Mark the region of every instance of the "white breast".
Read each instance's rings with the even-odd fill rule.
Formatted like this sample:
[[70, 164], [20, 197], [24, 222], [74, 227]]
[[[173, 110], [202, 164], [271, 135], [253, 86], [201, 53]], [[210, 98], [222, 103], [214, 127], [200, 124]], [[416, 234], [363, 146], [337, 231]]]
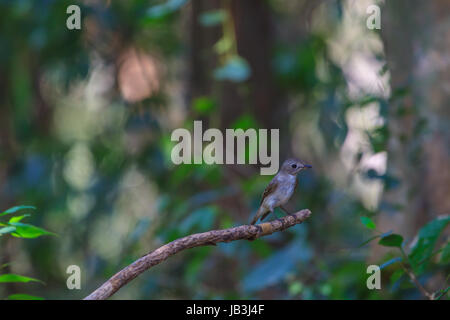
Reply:
[[278, 205], [281, 205], [285, 203], [289, 200], [293, 193], [295, 188], [296, 180], [295, 176], [288, 176], [292, 179], [287, 180], [290, 182], [288, 183], [283, 183], [279, 193], [280, 193], [279, 198], [280, 204]]
[[288, 202], [293, 193], [295, 189], [296, 181], [296, 176], [287, 175], [282, 177], [278, 176], [275, 178], [277, 180], [278, 188], [269, 196], [265, 198], [264, 205], [268, 208], [274, 208], [283, 205]]

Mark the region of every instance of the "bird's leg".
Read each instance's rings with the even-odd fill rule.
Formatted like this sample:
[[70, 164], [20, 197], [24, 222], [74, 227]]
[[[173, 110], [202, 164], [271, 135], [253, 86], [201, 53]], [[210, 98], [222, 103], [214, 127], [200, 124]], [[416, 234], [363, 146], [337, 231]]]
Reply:
[[292, 214], [286, 209], [282, 206], [279, 207], [287, 214], [290, 215]]

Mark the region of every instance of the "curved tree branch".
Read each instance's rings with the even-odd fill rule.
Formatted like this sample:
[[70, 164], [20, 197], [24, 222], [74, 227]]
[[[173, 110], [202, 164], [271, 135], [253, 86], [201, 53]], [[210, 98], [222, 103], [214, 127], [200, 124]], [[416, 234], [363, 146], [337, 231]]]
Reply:
[[311, 210], [305, 209], [290, 215], [272, 221], [255, 225], [244, 225], [227, 229], [219, 230], [214, 230], [202, 233], [193, 234], [173, 241], [145, 255], [120, 271], [113, 276], [100, 287], [83, 299], [87, 300], [103, 300], [108, 298], [129, 282], [148, 269], [162, 262], [171, 256], [183, 250], [199, 246], [214, 245], [220, 242], [229, 242], [242, 239], [251, 240], [283, 230], [305, 221], [311, 214]]

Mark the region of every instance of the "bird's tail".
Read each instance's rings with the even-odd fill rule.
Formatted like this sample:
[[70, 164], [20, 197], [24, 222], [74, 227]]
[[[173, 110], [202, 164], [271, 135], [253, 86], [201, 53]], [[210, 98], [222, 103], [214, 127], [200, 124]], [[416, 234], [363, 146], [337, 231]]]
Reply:
[[252, 220], [250, 224], [252, 225], [256, 224], [256, 223], [262, 215], [266, 213], [268, 210], [262, 206], [260, 206], [258, 210]]

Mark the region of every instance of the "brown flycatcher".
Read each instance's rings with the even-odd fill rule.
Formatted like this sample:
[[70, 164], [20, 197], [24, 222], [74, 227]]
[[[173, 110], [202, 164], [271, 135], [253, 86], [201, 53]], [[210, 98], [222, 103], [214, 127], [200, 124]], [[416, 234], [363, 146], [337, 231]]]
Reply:
[[272, 212], [276, 207], [280, 207], [284, 211], [289, 214], [289, 212], [282, 206], [287, 203], [296, 189], [298, 182], [296, 176], [300, 171], [306, 168], [312, 168], [312, 166], [304, 163], [298, 159], [290, 158], [283, 163], [279, 171], [271, 181], [264, 191], [261, 201], [260, 206], [251, 223], [253, 226], [259, 219], [264, 220], [267, 215]]

